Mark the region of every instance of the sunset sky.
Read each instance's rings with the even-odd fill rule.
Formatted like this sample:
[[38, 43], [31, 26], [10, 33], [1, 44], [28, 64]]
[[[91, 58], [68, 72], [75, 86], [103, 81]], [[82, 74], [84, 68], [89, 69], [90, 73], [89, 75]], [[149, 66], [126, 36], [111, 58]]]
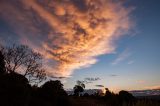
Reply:
[[95, 79], [86, 84], [86, 89], [101, 89], [100, 84], [114, 91], [125, 90], [153, 89], [160, 88], [160, 11], [160, 0], [81, 0], [0, 0], [0, 43], [6, 46], [14, 44], [23, 44], [27, 45], [44, 56], [44, 66], [46, 69], [47, 76], [54, 78], [61, 77], [61, 80], [64, 84], [64, 88], [68, 89], [73, 88], [77, 80]]

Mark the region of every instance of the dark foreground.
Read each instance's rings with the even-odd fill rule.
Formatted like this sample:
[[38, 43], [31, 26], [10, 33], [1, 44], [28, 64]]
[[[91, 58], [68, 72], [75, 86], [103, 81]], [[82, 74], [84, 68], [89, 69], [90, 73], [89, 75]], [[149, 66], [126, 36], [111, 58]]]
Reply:
[[160, 106], [160, 96], [148, 97], [142, 97], [136, 98], [126, 91], [120, 91], [119, 94], [115, 94], [109, 91], [106, 91], [106, 95], [105, 93], [103, 97], [99, 94], [91, 95], [85, 94], [80, 96], [74, 95], [67, 95], [67, 94], [63, 88], [63, 86], [60, 81], [56, 80], [57, 81], [49, 81], [39, 87], [35, 86], [31, 86], [26, 78], [19, 74], [15, 73], [8, 73], [10, 74], [6, 74], [0, 75], [0, 106]]

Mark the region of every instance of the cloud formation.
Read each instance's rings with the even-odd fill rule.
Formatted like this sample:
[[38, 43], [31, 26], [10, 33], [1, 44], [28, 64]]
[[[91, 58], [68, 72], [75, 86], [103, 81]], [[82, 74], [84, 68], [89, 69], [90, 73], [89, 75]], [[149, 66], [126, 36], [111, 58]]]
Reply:
[[87, 84], [92, 83], [96, 81], [101, 80], [99, 77], [86, 77], [88, 78], [84, 78], [84, 80], [78, 80], [78, 82], [83, 82], [81, 83]]
[[88, 67], [97, 62], [96, 57], [103, 54], [108, 54], [113, 52], [115, 48], [113, 41], [118, 38], [129, 30], [132, 24], [129, 17], [130, 9], [124, 7], [122, 3], [111, 0], [10, 0], [0, 0], [0, 20], [3, 20], [7, 25], [15, 34], [11, 36], [18, 36], [20, 43], [28, 45], [45, 56], [47, 72], [49, 76], [57, 76], [64, 77], [72, 75], [73, 70], [81, 68]]
[[50, 78], [55, 79], [65, 79], [67, 77], [57, 77], [52, 75], [51, 77], [50, 75]]

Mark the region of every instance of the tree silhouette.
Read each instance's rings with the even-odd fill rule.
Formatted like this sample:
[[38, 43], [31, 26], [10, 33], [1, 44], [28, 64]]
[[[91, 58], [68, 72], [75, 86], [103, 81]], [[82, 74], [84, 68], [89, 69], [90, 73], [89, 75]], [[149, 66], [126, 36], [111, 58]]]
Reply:
[[121, 101], [124, 102], [130, 103], [134, 103], [135, 99], [135, 97], [133, 95], [126, 91], [123, 90], [119, 92], [119, 96]]
[[64, 91], [63, 87], [63, 84], [58, 80], [52, 81], [54, 80], [51, 80], [45, 83], [45, 84], [41, 86], [41, 89], [44, 93], [45, 91], [45, 94], [53, 96], [65, 96], [68, 94]]
[[108, 88], [105, 88], [106, 92], [105, 93], [105, 97], [106, 99], [110, 99], [112, 95], [112, 94]]
[[0, 49], [0, 75], [5, 73], [5, 66], [4, 55], [3, 57], [2, 53]]
[[80, 93], [84, 91], [85, 85], [82, 81], [77, 81], [77, 85], [75, 85], [73, 89], [74, 89], [74, 95], [79, 96]]
[[66, 100], [67, 102], [66, 98], [67, 100], [67, 94], [63, 88], [63, 84], [58, 80], [52, 81], [54, 80], [49, 80], [51, 81], [47, 81], [44, 85], [41, 86], [39, 91], [40, 95], [37, 97], [40, 97], [42, 100], [47, 101], [53, 105], [51, 106], [59, 106], [59, 104], [64, 104], [61, 106], [67, 105]]
[[45, 72], [45, 71], [42, 67], [42, 55], [36, 52], [35, 52], [27, 46], [23, 45], [17, 45], [19, 46], [14, 45], [10, 47], [3, 47], [2, 52], [2, 53], [4, 56], [4, 60], [6, 64], [5, 63], [6, 72], [9, 73], [14, 72], [18, 72], [20, 73], [27, 78], [28, 78], [29, 82], [32, 83], [36, 83], [36, 84], [44, 80], [46, 75]]

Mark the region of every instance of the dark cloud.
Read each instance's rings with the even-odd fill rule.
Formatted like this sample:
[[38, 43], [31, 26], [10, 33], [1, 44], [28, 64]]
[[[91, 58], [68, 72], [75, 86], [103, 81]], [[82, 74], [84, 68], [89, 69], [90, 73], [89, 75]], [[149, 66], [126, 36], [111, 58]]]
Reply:
[[86, 81], [91, 81], [91, 82], [100, 80], [100, 78], [98, 77], [94, 78], [90, 77], [83, 79]]
[[57, 79], [64, 79], [68, 77], [62, 77], [50, 76], [50, 78]]
[[97, 87], [105, 87], [102, 85], [94, 85]]
[[92, 83], [96, 81], [101, 80], [99, 77], [94, 78], [92, 77], [86, 77], [88, 78], [84, 78], [83, 83], [90, 84], [88, 83]]

